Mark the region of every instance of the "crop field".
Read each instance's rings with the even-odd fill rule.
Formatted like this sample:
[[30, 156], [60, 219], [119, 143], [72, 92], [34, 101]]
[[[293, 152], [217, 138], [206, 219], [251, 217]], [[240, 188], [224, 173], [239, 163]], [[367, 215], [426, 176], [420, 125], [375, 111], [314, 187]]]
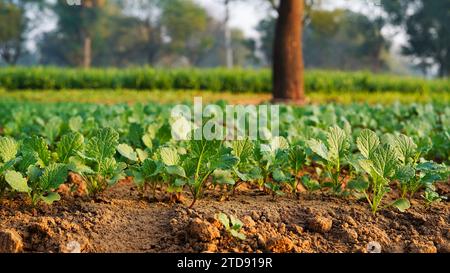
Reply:
[[[253, 70], [249, 69], [172, 69], [168, 70], [148, 68], [111, 69], [89, 69], [85, 70], [42, 67], [30, 68], [26, 67], [22, 68], [5, 68], [0, 70], [0, 87], [9, 90], [35, 90], [104, 89], [153, 90], [196, 90], [220, 92], [226, 91], [238, 93], [242, 92], [265, 93], [270, 93], [272, 89], [271, 71], [264, 69]], [[305, 88], [307, 92], [325, 92], [329, 93], [338, 92], [392, 92], [409, 93], [414, 92], [447, 94], [450, 90], [448, 80], [442, 79], [428, 80], [416, 77], [375, 74], [364, 72], [348, 72], [324, 70], [311, 70], [305, 72]]]
[[[71, 252], [74, 245], [85, 252], [367, 252], [371, 243], [385, 252], [446, 252], [450, 250], [449, 188], [450, 136], [450, 107], [448, 102], [364, 104], [355, 103], [294, 106], [280, 106], [280, 134], [263, 140], [174, 140], [171, 133], [173, 101], [163, 104], [154, 102], [107, 104], [68, 102], [44, 103], [18, 100], [11, 97], [0, 102], [0, 228], [18, 231], [22, 242], [9, 245], [30, 252]], [[220, 101], [216, 104], [225, 109], [226, 102]]]

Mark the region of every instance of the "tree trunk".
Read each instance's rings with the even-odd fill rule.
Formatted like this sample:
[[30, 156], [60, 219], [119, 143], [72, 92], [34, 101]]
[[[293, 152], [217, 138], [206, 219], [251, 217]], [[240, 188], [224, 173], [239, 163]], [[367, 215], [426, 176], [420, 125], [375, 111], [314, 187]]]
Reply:
[[225, 0], [224, 4], [225, 6], [225, 12], [224, 33], [225, 49], [226, 61], [226, 67], [230, 69], [234, 67], [233, 58], [232, 39], [230, 25], [229, 27], [230, 13], [230, 9], [229, 4], [230, 6], [230, 0]]
[[273, 55], [273, 98], [274, 102], [280, 102], [301, 103], [305, 100], [304, 91], [304, 69], [302, 47], [302, 39], [304, 4], [304, 0], [281, 0], [278, 10], [279, 16], [277, 21]]
[[89, 35], [85, 35], [84, 39], [83, 56], [83, 67], [85, 68], [89, 68], [91, 67], [92, 57], [92, 41], [90, 36]]

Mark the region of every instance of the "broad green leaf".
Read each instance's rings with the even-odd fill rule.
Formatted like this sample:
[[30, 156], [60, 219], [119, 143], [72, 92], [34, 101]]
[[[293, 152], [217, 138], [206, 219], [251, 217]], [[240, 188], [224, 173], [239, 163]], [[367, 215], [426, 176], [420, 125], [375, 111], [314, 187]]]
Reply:
[[302, 177], [302, 183], [306, 188], [309, 191], [316, 191], [321, 189], [322, 187], [319, 183], [318, 181], [311, 179], [311, 177], [307, 175]]
[[231, 228], [230, 233], [232, 236], [241, 240], [246, 240], [246, 236], [244, 234], [237, 231], [233, 229], [232, 230]]
[[231, 145], [232, 147], [232, 154], [239, 158], [240, 162], [244, 162], [249, 160], [252, 157], [253, 153], [254, 145], [252, 141], [248, 139], [244, 139], [246, 140], [239, 140], [233, 141]]
[[206, 159], [209, 160], [209, 170], [213, 171], [217, 169], [228, 170], [232, 169], [238, 161], [238, 158], [232, 155], [231, 153], [231, 149], [223, 147], [220, 147], [216, 154], [213, 154], [210, 158]]
[[368, 189], [369, 187], [369, 182], [365, 181], [361, 179], [356, 179], [358, 180], [351, 180], [347, 185], [347, 189], [352, 190], [359, 191], [357, 192], [362, 192]]
[[402, 182], [407, 182], [411, 180], [415, 175], [415, 171], [413, 167], [408, 165], [404, 166], [404, 165], [400, 166], [399, 166], [396, 171], [395, 178], [401, 181]]
[[433, 172], [431, 171], [438, 172], [445, 172], [447, 169], [448, 168], [444, 165], [446, 164], [438, 164], [434, 162], [428, 161], [426, 162], [424, 162], [417, 164], [416, 169], [421, 171], [428, 172]]
[[239, 220], [239, 219], [232, 215], [229, 216], [231, 223], [232, 230], [233, 229], [238, 230], [242, 228], [244, 226], [243, 222]]
[[33, 136], [33, 137], [26, 139], [23, 144], [23, 153], [26, 154], [30, 154], [34, 156], [37, 160], [38, 165], [43, 168], [49, 165], [51, 160], [51, 154], [48, 148], [46, 141], [42, 138], [35, 136]]
[[94, 159], [98, 163], [102, 162], [104, 159], [111, 158], [115, 155], [116, 151], [116, 147], [118, 146], [119, 135], [114, 129], [110, 128], [106, 128], [98, 130], [94, 135], [88, 142], [85, 149], [86, 156]]
[[57, 153], [59, 157], [61, 163], [68, 163], [70, 157], [77, 155], [78, 153], [82, 151], [84, 142], [84, 137], [80, 133], [72, 132], [74, 133], [70, 133], [63, 136], [57, 146]]
[[399, 210], [399, 211], [404, 212], [411, 207], [410, 203], [408, 199], [399, 199], [392, 203], [391, 205]]
[[16, 163], [21, 161], [21, 160], [20, 156], [19, 158], [14, 159], [7, 162], [3, 164], [0, 163], [0, 175], [1, 175], [6, 171], [12, 169], [13, 167]]
[[64, 164], [60, 164], [52, 163], [52, 164], [45, 168], [41, 177], [40, 178], [40, 185], [43, 190], [47, 191], [56, 189], [62, 184], [66, 181], [68, 174], [68, 169], [66, 165]]
[[118, 153], [127, 159], [134, 162], [138, 161], [138, 156], [137, 154], [132, 147], [127, 144], [119, 144], [117, 148]]
[[144, 177], [144, 178], [148, 179], [158, 174], [158, 166], [156, 162], [150, 159], [146, 159], [143, 163], [141, 169], [142, 174]]
[[360, 135], [357, 139], [357, 146], [362, 155], [367, 159], [370, 159], [372, 155], [380, 143], [379, 137], [376, 134], [376, 133], [370, 130], [365, 129], [361, 131]]
[[61, 118], [57, 116], [53, 116], [47, 123], [44, 127], [43, 131], [42, 132], [45, 137], [51, 142], [52, 144], [59, 135], [61, 131], [61, 128], [63, 124], [63, 122]]
[[136, 151], [139, 161], [142, 162], [148, 158], [149, 157], [148, 153], [144, 150], [137, 148]]
[[153, 143], [152, 139], [153, 139], [151, 135], [149, 134], [145, 134], [144, 136], [143, 134], [142, 141], [147, 148], [152, 149], [153, 147]]
[[407, 163], [409, 159], [414, 157], [416, 153], [417, 146], [411, 138], [405, 135], [399, 135], [401, 136], [396, 136], [393, 143], [392, 144], [395, 150], [396, 155], [397, 155], [400, 160], [401, 161], [406, 164]]
[[251, 166], [251, 167], [250, 171], [246, 172], [242, 172], [237, 169], [236, 167], [234, 168], [233, 169], [236, 175], [243, 181], [248, 182], [256, 180], [262, 178], [261, 174], [261, 170], [259, 167], [255, 166]]
[[75, 156], [71, 157], [70, 156], [67, 166], [69, 171], [80, 174], [93, 174], [95, 173], [89, 166], [85, 165], [83, 161], [79, 158]]
[[10, 185], [12, 189], [18, 192], [23, 192], [25, 193], [30, 191], [30, 188], [28, 187], [26, 178], [23, 177], [21, 173], [14, 171], [7, 171], [5, 174], [5, 178], [6, 182]]
[[83, 120], [81, 116], [77, 116], [69, 119], [68, 123], [69, 129], [73, 132], [80, 132], [82, 127], [83, 121]]
[[306, 154], [303, 148], [297, 145], [290, 148], [288, 156], [289, 163], [293, 170], [298, 170], [305, 164], [306, 160]]
[[277, 136], [279, 137], [275, 137], [270, 140], [270, 146], [273, 153], [274, 151], [274, 153], [279, 150], [284, 150], [289, 148], [289, 144], [285, 138], [283, 137]]
[[141, 136], [143, 135], [144, 131], [140, 124], [136, 123], [131, 123], [129, 129], [127, 137], [127, 139], [129, 142], [131, 144], [136, 147], [140, 147], [142, 144]]
[[13, 138], [7, 137], [0, 137], [0, 159], [5, 163], [15, 159], [18, 152], [18, 144]]
[[174, 148], [162, 147], [164, 148], [161, 148], [159, 153], [162, 161], [165, 165], [170, 166], [178, 165], [180, 160], [180, 157], [176, 149]]
[[272, 174], [274, 180], [278, 182], [286, 182], [290, 181], [292, 177], [291, 178], [290, 174], [286, 173], [282, 170], [277, 168], [277, 169], [274, 170]]
[[330, 161], [337, 161], [341, 158], [343, 157], [344, 153], [348, 150], [350, 146], [348, 137], [344, 130], [337, 126], [334, 126], [329, 129], [327, 136], [328, 150], [329, 148], [328, 156], [327, 156]]
[[41, 196], [40, 199], [44, 202], [49, 205], [51, 205], [55, 202], [60, 200], [61, 198], [59, 194], [55, 192], [50, 192], [45, 196]]
[[29, 166], [35, 165], [38, 161], [37, 155], [33, 153], [24, 153], [20, 159], [20, 160], [16, 166], [16, 170], [21, 171], [19, 172], [26, 173], [27, 171]]
[[230, 221], [228, 216], [224, 213], [219, 213], [217, 216], [217, 218], [224, 226], [226, 230], [229, 230], [230, 228]]
[[180, 166], [173, 165], [171, 166], [167, 166], [165, 167], [168, 174], [172, 175], [176, 175], [182, 177], [186, 177], [186, 174], [184, 169]]
[[374, 169], [381, 177], [387, 178], [392, 177], [395, 173], [396, 168], [398, 164], [397, 157], [394, 150], [388, 145], [384, 145], [378, 147], [374, 152], [372, 161]]
[[323, 142], [319, 140], [313, 139], [307, 142], [308, 145], [311, 150], [322, 158], [328, 161], [329, 159], [328, 154], [329, 152], [327, 148]]
[[30, 184], [34, 184], [38, 183], [41, 176], [42, 176], [43, 170], [36, 166], [32, 165], [30, 166], [29, 166], [26, 173]]
[[213, 178], [216, 183], [226, 185], [233, 185], [236, 183], [234, 179], [233, 178], [231, 171], [219, 170], [215, 170], [213, 174]]

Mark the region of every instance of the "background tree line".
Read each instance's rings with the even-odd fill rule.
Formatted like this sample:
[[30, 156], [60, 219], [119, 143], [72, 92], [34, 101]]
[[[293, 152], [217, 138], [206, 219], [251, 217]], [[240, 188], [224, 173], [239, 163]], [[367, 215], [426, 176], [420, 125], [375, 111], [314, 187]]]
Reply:
[[[109, 0], [84, 0], [82, 6], [69, 6], [65, 0], [49, 1], [23, 0], [0, 0], [0, 55], [4, 64], [37, 64], [82, 67], [104, 67], [115, 66], [119, 67], [143, 65], [174, 67], [192, 66], [203, 67], [227, 66], [227, 54], [232, 53], [232, 65], [250, 67], [268, 66], [272, 63], [276, 21], [280, 15], [275, 12], [267, 12], [267, 16], [258, 24], [259, 39], [247, 38], [240, 29], [229, 29], [231, 51], [226, 51], [226, 24], [221, 20], [215, 18], [203, 7], [193, 0], [141, 0], [131, 1]], [[334, 69], [388, 71], [390, 41], [381, 31], [386, 26], [399, 26], [407, 34], [406, 42], [402, 50], [403, 55], [411, 57], [412, 64], [425, 72], [431, 68], [437, 68], [439, 76], [448, 76], [450, 72], [449, 50], [450, 44], [450, 0], [382, 0], [381, 4], [384, 11], [382, 16], [369, 16], [344, 9], [323, 9], [318, 1], [307, 1], [303, 18], [303, 53], [305, 68], [330, 68]], [[39, 28], [45, 16], [57, 19], [55, 28], [35, 38], [36, 50], [27, 53], [25, 45], [31, 39], [29, 34]], [[268, 2], [278, 9], [279, 1], [258, 0]]]

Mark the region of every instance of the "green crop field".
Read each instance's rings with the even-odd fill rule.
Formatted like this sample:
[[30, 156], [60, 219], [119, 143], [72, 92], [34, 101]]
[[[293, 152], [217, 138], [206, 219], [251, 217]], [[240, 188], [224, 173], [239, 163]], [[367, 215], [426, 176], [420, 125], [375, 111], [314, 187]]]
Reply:
[[[450, 162], [450, 106], [441, 104], [379, 105], [374, 107], [356, 104], [344, 106], [337, 105], [296, 107], [281, 107], [280, 137], [274, 137], [267, 141], [252, 141], [247, 139], [232, 141], [210, 141], [204, 140], [176, 141], [172, 139], [170, 128], [170, 104], [103, 105], [71, 103], [44, 104], [16, 102], [1, 102], [0, 107], [0, 159], [0, 190], [3, 197], [11, 197], [17, 194], [28, 195], [33, 204], [38, 205], [41, 201], [50, 204], [60, 199], [55, 190], [66, 181], [69, 172], [77, 173], [87, 181], [89, 194], [94, 197], [127, 176], [133, 177], [134, 183], [139, 187], [163, 185], [171, 192], [183, 192], [188, 189], [195, 200], [201, 197], [205, 187], [209, 184], [226, 186], [231, 190], [241, 183], [255, 184], [266, 188], [274, 197], [288, 193], [295, 193], [299, 183], [311, 191], [328, 190], [339, 195], [364, 195], [375, 214], [383, 202], [383, 197], [390, 188], [398, 188], [402, 193], [401, 198], [391, 204], [403, 211], [410, 206], [409, 199], [418, 197], [416, 193], [423, 190], [423, 198], [430, 203], [443, 199], [434, 191], [436, 183], [448, 179], [449, 170], [445, 163]], [[298, 176], [299, 171], [308, 166], [317, 166], [316, 172]], [[351, 179], [344, 185], [343, 178]]]
[[[267, 93], [271, 91], [271, 74], [269, 70], [227, 69], [174, 69], [170, 70], [147, 68], [113, 69], [89, 69], [87, 70], [40, 67], [36, 68], [0, 68], [0, 88], [11, 90], [36, 90], [85, 89], [124, 89], [147, 90], [199, 90], [218, 91]], [[305, 73], [305, 88], [307, 92], [360, 92], [388, 92], [392, 91], [404, 93], [413, 92], [449, 93], [450, 89], [449, 81], [445, 79], [437, 80], [429, 80], [413, 77], [386, 75], [379, 75], [363, 72], [348, 72], [311, 70]]]

